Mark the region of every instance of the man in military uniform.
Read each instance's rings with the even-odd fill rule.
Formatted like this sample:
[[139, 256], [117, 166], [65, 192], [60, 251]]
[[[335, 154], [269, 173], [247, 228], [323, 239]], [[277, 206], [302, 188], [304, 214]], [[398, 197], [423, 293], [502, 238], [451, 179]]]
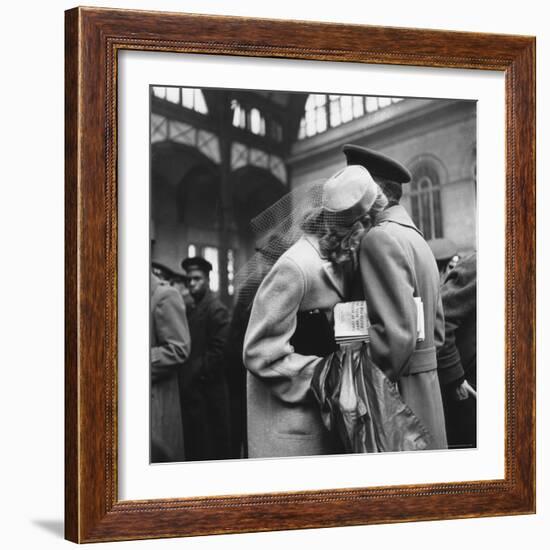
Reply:
[[[370, 346], [373, 359], [392, 381], [397, 382], [403, 399], [431, 434], [431, 449], [447, 448], [444, 415], [438, 377], [436, 351], [444, 342], [444, 319], [441, 299], [439, 274], [434, 257], [422, 234], [403, 207], [399, 203], [402, 193], [402, 185], [411, 181], [411, 174], [400, 163], [375, 151], [355, 145], [343, 145], [348, 165], [362, 165], [369, 171], [388, 199], [388, 206], [377, 218], [374, 226], [366, 233], [361, 242], [359, 252], [360, 283], [366, 300], [370, 324]], [[421, 318], [418, 313], [420, 300], [423, 308], [424, 334], [420, 334]]]
[[192, 344], [190, 357], [185, 369], [181, 372], [182, 408], [187, 460], [205, 460], [226, 458], [230, 455], [228, 394], [224, 370], [224, 351], [229, 323], [228, 310], [210, 290], [209, 274], [213, 266], [206, 260], [200, 257], [186, 258], [181, 265], [187, 274], [188, 288], [194, 303], [188, 308], [188, 318]]
[[442, 298], [445, 315], [445, 343], [438, 353], [438, 365], [444, 405], [449, 448], [476, 447], [477, 442], [476, 425], [476, 384], [477, 348], [476, 343], [477, 311], [476, 307], [477, 255], [473, 253], [460, 260], [455, 267], [447, 276], [442, 288]]

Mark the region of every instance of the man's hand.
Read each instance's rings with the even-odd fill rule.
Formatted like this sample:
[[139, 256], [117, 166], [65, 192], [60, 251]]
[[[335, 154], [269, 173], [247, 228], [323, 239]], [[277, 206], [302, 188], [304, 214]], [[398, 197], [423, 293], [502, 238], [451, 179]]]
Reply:
[[476, 399], [477, 398], [477, 394], [473, 387], [469, 384], [467, 380], [464, 380], [460, 385], [456, 387], [454, 396], [457, 401], [460, 401], [468, 399], [471, 396]]

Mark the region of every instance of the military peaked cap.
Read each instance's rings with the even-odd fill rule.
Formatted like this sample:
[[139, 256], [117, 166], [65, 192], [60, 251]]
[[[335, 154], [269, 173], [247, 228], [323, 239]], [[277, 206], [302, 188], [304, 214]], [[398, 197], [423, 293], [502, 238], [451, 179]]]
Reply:
[[201, 257], [192, 257], [184, 259], [181, 263], [181, 267], [187, 271], [194, 269], [197, 269], [207, 274], [212, 271], [213, 267], [211, 263]]
[[457, 245], [451, 240], [447, 238], [437, 238], [428, 241], [428, 245], [429, 245], [436, 260], [441, 261], [449, 260], [455, 256], [458, 252]]
[[348, 165], [360, 165], [365, 167], [374, 178], [379, 177], [396, 183], [403, 184], [410, 182], [412, 178], [411, 173], [401, 164], [395, 160], [379, 152], [360, 146], [352, 144], [344, 144], [343, 151], [346, 157]]

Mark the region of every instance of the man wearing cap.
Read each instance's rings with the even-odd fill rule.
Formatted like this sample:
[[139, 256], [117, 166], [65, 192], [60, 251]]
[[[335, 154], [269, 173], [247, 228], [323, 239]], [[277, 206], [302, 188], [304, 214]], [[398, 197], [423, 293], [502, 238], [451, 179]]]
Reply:
[[440, 275], [440, 281], [442, 285], [449, 272], [455, 267], [459, 259], [457, 246], [451, 239], [445, 238], [436, 238], [428, 241], [428, 244], [436, 260], [436, 262]]
[[187, 308], [194, 303], [187, 287], [187, 275], [182, 269], [169, 267], [167, 264], [158, 260], [153, 260], [151, 263], [153, 273], [160, 279], [168, 283], [178, 291], [182, 297]]
[[348, 273], [353, 251], [371, 218], [385, 206], [385, 198], [366, 169], [354, 165], [338, 172], [323, 185], [320, 206], [312, 209], [301, 221], [301, 237], [280, 256], [263, 280], [255, 296], [243, 348], [243, 361], [249, 372], [247, 377], [248, 411], [248, 445], [249, 457], [303, 456], [343, 452], [342, 446], [324, 427], [319, 409], [310, 390], [312, 377], [322, 358], [335, 351], [336, 345], [331, 324], [333, 308], [338, 303], [346, 300], [349, 289]]
[[[348, 165], [360, 165], [367, 168], [388, 199], [387, 208], [377, 217], [376, 224], [363, 237], [359, 251], [360, 286], [366, 299], [370, 323], [371, 351], [374, 360], [390, 379], [398, 383], [402, 397], [431, 434], [431, 449], [447, 448], [443, 408], [437, 370], [436, 351], [444, 342], [444, 321], [438, 269], [430, 248], [406, 211], [399, 203], [402, 193], [402, 185], [411, 181], [411, 174], [398, 162], [375, 151], [355, 145], [343, 145]], [[420, 332], [419, 304], [421, 300], [423, 311], [424, 335]]]
[[477, 398], [476, 394], [477, 336], [477, 313], [476, 309], [477, 279], [477, 254], [473, 253], [459, 260], [455, 267], [448, 275], [442, 287], [442, 298], [445, 315], [445, 343], [438, 353], [438, 369], [442, 390], [449, 447], [455, 448], [466, 447], [475, 447], [477, 443], [476, 420]]
[[229, 449], [228, 395], [224, 371], [224, 350], [229, 322], [228, 310], [211, 291], [209, 285], [209, 274], [213, 266], [201, 256], [184, 259], [181, 265], [187, 274], [188, 286], [193, 302], [188, 311], [188, 318], [192, 344], [190, 357], [185, 369], [181, 372], [182, 408], [187, 460], [204, 460], [228, 458]]

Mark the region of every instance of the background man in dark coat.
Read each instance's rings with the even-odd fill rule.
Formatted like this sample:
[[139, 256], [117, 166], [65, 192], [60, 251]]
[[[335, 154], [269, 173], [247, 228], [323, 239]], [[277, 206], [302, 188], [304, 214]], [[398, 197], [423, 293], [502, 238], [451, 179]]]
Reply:
[[230, 435], [231, 441], [229, 458], [247, 458], [247, 439], [246, 376], [246, 369], [242, 359], [242, 353], [244, 342], [244, 338], [250, 315], [252, 303], [238, 299], [234, 307], [229, 328], [225, 351], [226, 380], [228, 388], [229, 402]]
[[151, 273], [151, 462], [170, 462], [185, 460], [183, 432], [178, 375], [185, 366], [184, 364], [190, 353], [190, 337], [184, 302], [178, 291], [166, 282]]
[[[371, 352], [374, 360], [392, 381], [398, 382], [402, 398], [432, 435], [431, 449], [447, 448], [443, 408], [437, 370], [436, 349], [443, 344], [444, 334], [443, 308], [441, 303], [439, 274], [435, 260], [430, 248], [406, 211], [399, 203], [403, 184], [410, 181], [411, 175], [400, 163], [377, 152], [355, 145], [344, 145], [348, 165], [361, 165], [367, 168], [388, 199], [388, 206], [377, 218], [374, 226], [363, 237], [359, 251], [359, 271], [370, 322]], [[424, 337], [421, 341], [418, 337], [419, 319], [415, 298], [421, 298], [423, 306]]]
[[192, 348], [188, 363], [182, 373], [182, 408], [187, 460], [203, 460], [229, 458], [229, 417], [228, 394], [224, 371], [224, 351], [229, 323], [228, 309], [214, 296], [209, 287], [209, 274], [213, 266], [202, 257], [186, 258], [182, 263], [182, 267], [187, 273], [189, 291], [193, 299], [193, 303], [188, 309], [188, 318], [191, 336]]
[[474, 253], [460, 260], [455, 267], [448, 275], [442, 287], [442, 297], [445, 316], [445, 343], [438, 353], [438, 365], [444, 405], [449, 448], [476, 447], [476, 376], [477, 354], [476, 317], [477, 257]]

